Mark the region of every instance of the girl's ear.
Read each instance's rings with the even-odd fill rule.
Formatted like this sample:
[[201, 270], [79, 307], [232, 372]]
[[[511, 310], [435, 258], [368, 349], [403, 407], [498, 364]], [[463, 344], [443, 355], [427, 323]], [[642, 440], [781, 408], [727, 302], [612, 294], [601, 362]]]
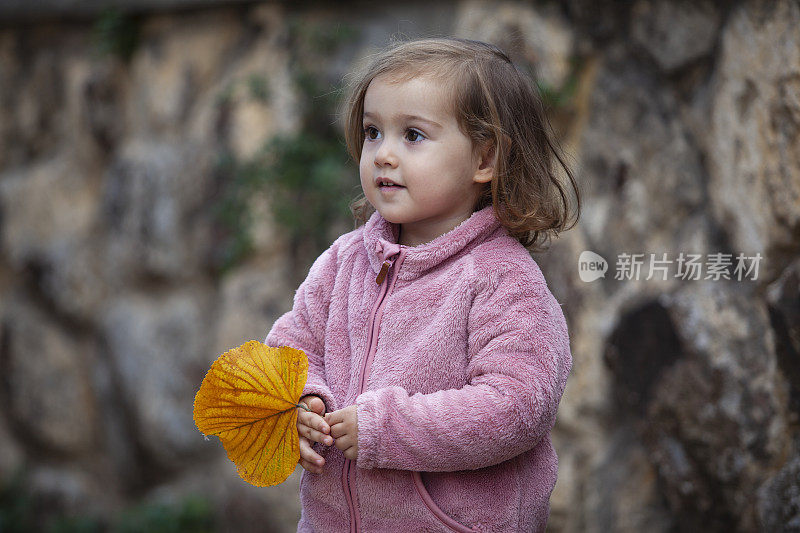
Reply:
[[485, 183], [490, 181], [494, 175], [497, 164], [497, 152], [495, 148], [495, 144], [488, 140], [479, 150], [479, 160], [477, 169], [473, 178], [473, 181], [477, 183]]

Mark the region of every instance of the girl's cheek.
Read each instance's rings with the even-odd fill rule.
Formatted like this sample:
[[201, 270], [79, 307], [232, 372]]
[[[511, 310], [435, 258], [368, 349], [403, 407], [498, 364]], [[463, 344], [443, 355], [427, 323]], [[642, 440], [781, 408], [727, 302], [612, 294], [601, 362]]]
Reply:
[[374, 154], [371, 149], [364, 148], [361, 153], [360, 162], [360, 167], [363, 169], [368, 169], [370, 162], [374, 160]]

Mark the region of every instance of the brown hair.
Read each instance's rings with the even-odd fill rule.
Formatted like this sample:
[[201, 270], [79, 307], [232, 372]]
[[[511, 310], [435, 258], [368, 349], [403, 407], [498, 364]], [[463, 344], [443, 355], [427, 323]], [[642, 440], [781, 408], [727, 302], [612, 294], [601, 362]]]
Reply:
[[[510, 234], [524, 245], [537, 251], [553, 236], [577, 224], [581, 207], [580, 195], [575, 178], [552, 142], [553, 135], [540, 98], [529, 77], [518, 69], [500, 48], [485, 42], [456, 38], [427, 38], [418, 40], [394, 42], [388, 49], [377, 54], [364, 69], [356, 73], [349, 87], [349, 95], [345, 102], [345, 134], [348, 152], [358, 165], [364, 141], [363, 120], [364, 99], [370, 82], [379, 75], [388, 74], [400, 81], [419, 76], [430, 76], [442, 81], [453, 96], [454, 111], [460, 130], [471, 139], [474, 147], [490, 144], [495, 148], [497, 159], [495, 174], [478, 196], [473, 212], [492, 204], [497, 218]], [[357, 224], [364, 224], [374, 210], [363, 194], [351, 202], [350, 208]], [[572, 224], [568, 225], [570, 218], [570, 204], [566, 183], [556, 175], [553, 156], [560, 162], [574, 191], [577, 203]]]

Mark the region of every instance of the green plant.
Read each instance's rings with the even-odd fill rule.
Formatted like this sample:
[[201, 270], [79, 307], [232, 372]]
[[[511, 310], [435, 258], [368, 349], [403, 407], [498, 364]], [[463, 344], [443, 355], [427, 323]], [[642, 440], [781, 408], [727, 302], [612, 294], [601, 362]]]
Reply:
[[65, 517], [58, 516], [51, 517], [45, 529], [46, 533], [99, 533], [104, 531], [101, 521], [92, 517]]
[[0, 486], [0, 531], [11, 533], [30, 531], [33, 526], [33, 517], [34, 515], [32, 499], [24, 489], [23, 471], [19, 470]]
[[575, 94], [577, 87], [580, 72], [583, 66], [584, 62], [583, 58], [579, 56], [571, 56], [569, 62], [570, 66], [569, 73], [560, 87], [554, 87], [537, 78], [535, 82], [540, 93], [545, 108], [550, 109], [556, 109], [565, 107], [570, 105]]
[[270, 94], [266, 79], [263, 75], [252, 74], [247, 80], [250, 93], [253, 98], [260, 101], [265, 102], [269, 101]]
[[198, 496], [189, 496], [174, 506], [162, 504], [142, 504], [125, 511], [118, 516], [112, 529], [113, 533], [202, 533], [214, 531], [214, 522], [212, 510], [208, 502]]
[[133, 54], [139, 43], [139, 24], [138, 19], [116, 8], [108, 8], [103, 10], [95, 22], [92, 31], [96, 52], [101, 55], [112, 54], [117, 56], [127, 62]]
[[275, 136], [256, 156], [245, 162], [239, 162], [228, 154], [220, 158], [218, 168], [229, 182], [226, 193], [215, 207], [214, 216], [225, 229], [227, 237], [218, 257], [220, 271], [227, 271], [252, 250], [253, 242], [251, 229], [254, 219], [250, 203], [252, 197], [262, 191], [267, 191], [273, 221], [287, 234], [290, 250], [298, 261], [303, 245], [317, 251], [330, 244], [332, 237], [326, 230], [336, 221], [348, 217], [348, 206], [354, 187], [347, 185], [346, 175], [353, 172], [347, 162], [343, 146], [309, 132], [302, 131], [292, 135]]
[[188, 496], [172, 505], [146, 503], [137, 505], [127, 509], [116, 515], [101, 519], [93, 516], [77, 516], [67, 515], [43, 506], [29, 490], [25, 482], [25, 469], [21, 468], [8, 479], [0, 482], [0, 533], [26, 533], [32, 531], [43, 531], [47, 533], [97, 533], [108, 531], [115, 533], [201, 533], [214, 531], [215, 522], [212, 507], [208, 501], [198, 496]]
[[[228, 151], [221, 152], [216, 169], [217, 179], [224, 184], [223, 191], [213, 209], [213, 215], [223, 236], [217, 248], [214, 266], [219, 273], [224, 273], [249, 254], [254, 246], [251, 230], [254, 219], [251, 202], [253, 197], [263, 193], [268, 198], [274, 222], [286, 233], [294, 271], [303, 271], [309, 262], [336, 237], [329, 232], [338, 222], [350, 220], [349, 203], [358, 188], [357, 181], [351, 178], [358, 174], [347, 155], [344, 142], [332, 119], [341, 90], [324, 82], [321, 66], [328, 63], [330, 54], [358, 33], [350, 27], [309, 24], [294, 16], [289, 23], [292, 55], [291, 66], [295, 86], [301, 97], [300, 122], [296, 133], [275, 135], [252, 157], [245, 161], [239, 161]], [[260, 99], [268, 98], [267, 85], [263, 78], [252, 76], [247, 80], [251, 96]], [[232, 90], [229, 86], [217, 100], [221, 103], [229, 102]]]

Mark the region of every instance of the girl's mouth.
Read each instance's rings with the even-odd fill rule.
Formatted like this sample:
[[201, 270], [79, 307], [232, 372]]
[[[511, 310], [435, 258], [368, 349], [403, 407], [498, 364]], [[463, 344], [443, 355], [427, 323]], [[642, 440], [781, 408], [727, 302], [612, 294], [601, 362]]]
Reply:
[[383, 189], [390, 190], [394, 189], [405, 188], [404, 187], [396, 183], [391, 179], [387, 177], [378, 177], [375, 182], [378, 186], [380, 190], [385, 190]]
[[379, 190], [382, 195], [390, 195], [392, 196], [397, 193], [401, 190], [405, 188], [405, 187], [394, 184], [392, 185], [380, 185]]

